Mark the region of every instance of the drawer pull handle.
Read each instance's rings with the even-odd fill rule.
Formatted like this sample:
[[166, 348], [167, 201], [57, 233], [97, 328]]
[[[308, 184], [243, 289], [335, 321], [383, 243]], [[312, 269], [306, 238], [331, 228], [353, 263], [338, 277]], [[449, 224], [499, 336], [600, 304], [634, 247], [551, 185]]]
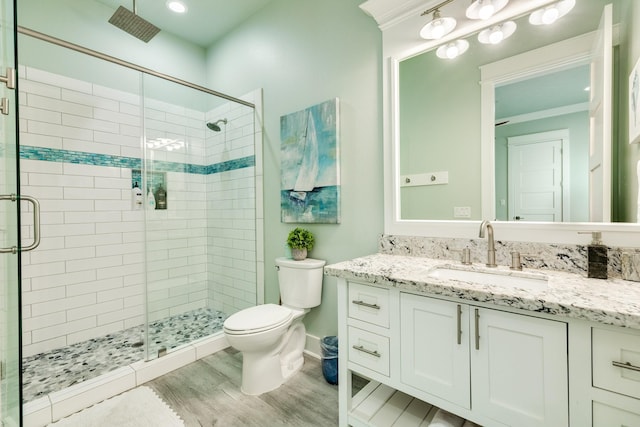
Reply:
[[457, 307], [457, 344], [460, 345], [461, 343], [462, 331], [461, 327], [462, 309], [460, 304], [458, 304]]
[[627, 369], [640, 372], [640, 366], [635, 366], [633, 365], [629, 362], [624, 363], [622, 362], [612, 361], [612, 365], [616, 367], [621, 367], [619, 368]]
[[476, 308], [475, 311], [475, 349], [478, 350], [480, 349], [480, 331], [479, 320], [480, 318], [479, 309]]
[[358, 345], [353, 345], [353, 348], [358, 351], [360, 351], [379, 358], [380, 356], [381, 358], [381, 354], [374, 350], [370, 350]]
[[378, 310], [382, 307], [378, 306], [380, 305], [367, 303], [366, 302], [359, 300], [353, 300], [352, 303], [358, 305]]

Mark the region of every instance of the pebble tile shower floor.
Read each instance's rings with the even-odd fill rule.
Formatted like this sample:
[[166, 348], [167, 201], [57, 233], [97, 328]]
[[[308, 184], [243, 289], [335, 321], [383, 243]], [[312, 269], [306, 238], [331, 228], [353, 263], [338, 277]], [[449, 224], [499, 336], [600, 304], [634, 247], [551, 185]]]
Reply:
[[[72, 385], [101, 375], [127, 365], [144, 359], [144, 346], [140, 344], [144, 338], [144, 325], [139, 325], [122, 331], [25, 358], [22, 365], [23, 379], [23, 402], [29, 402], [53, 392], [61, 390]], [[169, 351], [176, 347], [213, 334], [221, 330], [226, 316], [223, 312], [206, 309], [198, 309], [151, 323], [149, 328], [150, 336], [149, 356], [153, 360], [161, 348], [165, 348]]]

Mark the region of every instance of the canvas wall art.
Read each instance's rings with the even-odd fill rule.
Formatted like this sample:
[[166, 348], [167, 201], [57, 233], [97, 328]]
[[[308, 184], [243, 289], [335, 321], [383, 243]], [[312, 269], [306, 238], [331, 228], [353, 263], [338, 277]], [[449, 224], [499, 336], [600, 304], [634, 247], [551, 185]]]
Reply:
[[280, 117], [281, 145], [281, 221], [287, 223], [340, 223], [339, 128], [339, 103], [337, 98]]

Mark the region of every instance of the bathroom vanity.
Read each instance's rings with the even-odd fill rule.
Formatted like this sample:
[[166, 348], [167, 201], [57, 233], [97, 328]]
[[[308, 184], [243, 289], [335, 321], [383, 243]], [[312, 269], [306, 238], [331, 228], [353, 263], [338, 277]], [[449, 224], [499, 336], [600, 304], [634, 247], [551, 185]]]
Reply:
[[[340, 426], [415, 425], [433, 405], [485, 426], [640, 426], [640, 284], [617, 279], [609, 280], [587, 279], [577, 274], [550, 270], [511, 271], [507, 266], [489, 269], [482, 264], [464, 265], [447, 260], [382, 254], [377, 254], [325, 267], [325, 274], [338, 277]], [[370, 383], [352, 397], [352, 374], [370, 378]]]

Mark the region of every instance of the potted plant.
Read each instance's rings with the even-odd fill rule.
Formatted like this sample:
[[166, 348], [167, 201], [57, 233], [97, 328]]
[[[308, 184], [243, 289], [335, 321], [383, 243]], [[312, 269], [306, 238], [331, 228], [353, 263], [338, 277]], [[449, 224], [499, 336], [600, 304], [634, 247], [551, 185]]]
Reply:
[[297, 227], [288, 233], [287, 243], [291, 249], [293, 260], [304, 260], [307, 256], [307, 252], [313, 248], [315, 242], [313, 234], [307, 229]]

